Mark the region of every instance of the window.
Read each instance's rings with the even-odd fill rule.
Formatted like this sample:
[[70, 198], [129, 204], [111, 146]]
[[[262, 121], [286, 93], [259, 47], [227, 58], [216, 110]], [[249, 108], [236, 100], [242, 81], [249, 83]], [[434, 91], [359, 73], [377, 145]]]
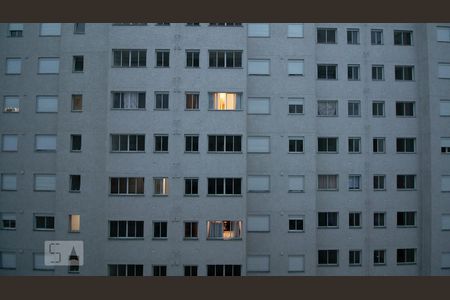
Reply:
[[16, 228], [16, 213], [0, 213], [1, 221], [0, 228], [6, 230], [15, 230]]
[[153, 276], [167, 276], [167, 266], [163, 265], [154, 265], [153, 268]]
[[440, 100], [440, 116], [450, 116], [450, 101], [448, 100]]
[[248, 255], [247, 258], [247, 272], [270, 272], [270, 255]]
[[185, 183], [185, 189], [184, 194], [187, 195], [198, 195], [198, 182], [199, 182], [198, 178], [186, 178], [184, 179]]
[[289, 114], [303, 114], [304, 112], [304, 99], [302, 98], [288, 98], [288, 110]]
[[78, 192], [80, 191], [81, 183], [81, 176], [79, 175], [70, 175], [69, 180], [70, 178], [70, 192]]
[[305, 270], [305, 259], [304, 255], [289, 255], [288, 258], [288, 272], [304, 272]]
[[338, 138], [336, 137], [318, 137], [318, 152], [321, 153], [337, 153], [338, 149]]
[[372, 80], [375, 81], [380, 81], [384, 80], [384, 65], [372, 65]]
[[34, 174], [34, 190], [37, 191], [55, 191], [56, 189], [56, 175], [54, 174]]
[[4, 191], [13, 191], [17, 190], [17, 175], [15, 174], [7, 174], [3, 173], [5, 174], [1, 174], [1, 190]]
[[241, 93], [214, 92], [213, 93], [209, 93], [209, 110], [241, 110]]
[[248, 75], [270, 75], [270, 59], [248, 59]]
[[167, 239], [167, 222], [165, 221], [155, 221], [157, 222], [153, 222], [153, 238], [156, 239]]
[[352, 266], [360, 266], [361, 264], [361, 250], [349, 250], [349, 265]]
[[247, 177], [247, 184], [248, 192], [270, 192], [270, 176], [268, 175], [250, 175], [248, 176]]
[[156, 50], [156, 67], [169, 67], [170, 55], [170, 50]]
[[187, 239], [198, 239], [198, 222], [184, 222], [184, 238]]
[[411, 189], [415, 189], [415, 182], [416, 176], [414, 175], [397, 175], [397, 189], [402, 190]]
[[377, 117], [384, 117], [385, 113], [384, 112], [384, 101], [376, 101], [372, 102], [372, 116]]
[[74, 34], [84, 34], [85, 32], [85, 24], [87, 23], [74, 23]]
[[70, 225], [69, 231], [73, 233], [76, 232], [80, 232], [80, 215], [69, 215], [69, 227]]
[[304, 217], [302, 216], [289, 216], [288, 224], [288, 228], [289, 232], [303, 232], [304, 230]]
[[304, 74], [304, 60], [299, 60], [289, 59], [288, 62], [288, 75], [291, 76], [303, 76]]
[[441, 268], [444, 269], [449, 269], [450, 267], [450, 252], [442, 252], [441, 255]]
[[397, 226], [400, 227], [407, 227], [416, 226], [416, 212], [412, 211], [408, 211], [404, 212], [397, 212]]
[[349, 190], [361, 190], [361, 175], [349, 175]]
[[395, 68], [395, 80], [410, 81], [414, 80], [414, 66], [402, 66], [396, 65]]
[[154, 195], [163, 196], [167, 196], [169, 193], [169, 181], [168, 177], [163, 177], [159, 178], [155, 178], [153, 179], [154, 183]]
[[450, 79], [450, 63], [439, 63], [438, 66], [438, 77], [441, 78], [446, 79]]
[[385, 190], [385, 180], [386, 176], [384, 175], [374, 175], [373, 178], [373, 189], [376, 190]]
[[338, 252], [340, 251], [332, 249], [334, 250], [318, 250], [318, 265], [338, 265]]
[[40, 24], [40, 35], [43, 36], [60, 36], [61, 32], [61, 24], [59, 23], [44, 23]]
[[288, 178], [288, 192], [304, 192], [304, 176], [302, 175], [289, 175]]
[[16, 269], [16, 253], [14, 252], [1, 251], [0, 254], [0, 269]]
[[441, 229], [444, 230], [450, 230], [450, 214], [442, 214], [441, 217]]
[[68, 273], [79, 273], [79, 256], [75, 255], [70, 255], [69, 258], [69, 266]]
[[241, 265], [207, 265], [207, 276], [241, 276]]
[[199, 110], [199, 93], [194, 93], [190, 92], [185, 94], [186, 98], [186, 110]]
[[155, 109], [158, 110], [168, 110], [169, 108], [169, 93], [167, 92], [156, 92], [155, 95]]
[[319, 228], [324, 227], [338, 228], [338, 212], [318, 212], [318, 226]]
[[144, 49], [113, 49], [113, 67], [126, 67], [124, 68], [133, 67], [146, 67], [146, 59], [147, 51]]
[[247, 231], [250, 232], [269, 232], [270, 230], [270, 216], [268, 215], [251, 215], [247, 216]]
[[81, 151], [82, 143], [82, 136], [78, 134], [73, 134], [70, 136], [71, 140], [71, 151], [75, 152], [77, 151]]
[[190, 265], [185, 265], [184, 268], [184, 276], [198, 276], [198, 266]]
[[123, 134], [111, 134], [111, 152], [145, 152], [145, 135], [137, 135], [133, 134], [129, 135]]
[[349, 101], [348, 102], [348, 116], [353, 117], [360, 117], [360, 101], [355, 100], [351, 100]]
[[318, 175], [318, 190], [337, 190], [338, 188], [338, 175]]
[[241, 27], [242, 25], [242, 23], [209, 23], [209, 26], [226, 27]]
[[348, 80], [351, 81], [355, 81], [360, 80], [360, 65], [348, 65]]
[[317, 78], [319, 79], [336, 80], [338, 79], [337, 74], [337, 65], [335, 64], [330, 65], [322, 64], [318, 64], [317, 67]]
[[8, 26], [8, 37], [22, 37], [23, 35], [23, 24], [21, 23], [9, 23]]
[[74, 94], [73, 96], [72, 94], [71, 108], [72, 112], [79, 112], [83, 111], [83, 96], [80, 94]]
[[347, 29], [347, 44], [359, 44], [359, 29]]
[[241, 152], [241, 142], [242, 136], [232, 135], [208, 135], [208, 152]]
[[288, 24], [288, 30], [287, 37], [290, 38], [303, 38], [304, 36], [304, 25], [302, 24]]
[[207, 221], [207, 239], [217, 239], [224, 240], [237, 239], [241, 239], [242, 225], [242, 221], [234, 221], [226, 220], [222, 221]]
[[374, 218], [374, 226], [375, 228], [380, 227], [385, 227], [385, 213], [383, 212], [376, 212], [373, 214]]
[[450, 42], [450, 27], [444, 27], [438, 26], [437, 29], [437, 41], [440, 42]]
[[442, 175], [441, 178], [441, 191], [444, 192], [450, 192], [450, 175]]
[[199, 136], [197, 135], [185, 135], [185, 152], [198, 152], [199, 142]]
[[144, 238], [144, 221], [136, 221], [116, 220], [109, 220], [109, 238]]
[[317, 43], [330, 44], [335, 44], [336, 42], [336, 37], [337, 29], [333, 28], [318, 28], [317, 31]]
[[396, 102], [396, 116], [400, 116], [409, 117], [415, 116], [415, 102]]
[[247, 113], [250, 114], [270, 114], [270, 99], [268, 98], [248, 98], [248, 108]]
[[317, 115], [320, 116], [329, 116], [327, 117], [333, 116], [333, 117], [338, 115], [338, 101], [336, 100], [318, 100], [318, 108]]
[[144, 195], [144, 177], [110, 177], [110, 194], [115, 195]]
[[270, 25], [266, 23], [249, 23], [248, 26], [248, 37], [269, 37], [270, 35]]
[[108, 264], [108, 272], [109, 276], [143, 276], [143, 265], [139, 264]]
[[402, 46], [408, 45], [412, 45], [412, 36], [413, 32], [411, 31], [398, 30], [394, 30], [394, 45], [404, 45]]
[[56, 113], [58, 110], [58, 98], [55, 96], [37, 96], [36, 99], [36, 112], [41, 113]]
[[7, 134], [3, 134], [2, 137], [2, 151], [6, 152], [13, 151], [17, 151], [18, 149], [18, 135]]
[[409, 248], [405, 249], [397, 249], [397, 264], [415, 264], [416, 262], [416, 248]]
[[270, 151], [270, 137], [266, 137], [260, 136], [250, 137], [250, 135], [247, 139], [247, 152], [250, 153], [269, 153]]
[[383, 43], [383, 30], [381, 29], [372, 29], [371, 32], [371, 44], [374, 45], [382, 45]]
[[396, 147], [397, 153], [415, 153], [415, 150], [416, 138], [397, 138], [396, 141]]
[[348, 152], [351, 153], [361, 153], [361, 138], [357, 137], [350, 137], [352, 138], [348, 138]]
[[208, 178], [208, 195], [241, 195], [241, 178]]
[[374, 250], [373, 255], [373, 259], [374, 265], [384, 265], [385, 263], [385, 258], [386, 250]]
[[4, 99], [4, 104], [3, 111], [9, 113], [16, 113], [20, 111], [19, 98], [18, 96], [5, 96]]
[[112, 108], [115, 109], [145, 109], [146, 105], [145, 106], [146, 93], [144, 92], [112, 92], [113, 100], [113, 104]]
[[199, 60], [200, 50], [186, 50], [186, 67], [189, 68], [199, 68]]
[[381, 137], [379, 138], [373, 138], [373, 152], [376, 153], [385, 153], [385, 138], [381, 138]]
[[168, 135], [154, 135], [155, 145], [154, 152], [168, 152], [168, 139], [169, 139]]
[[38, 74], [58, 74], [59, 72], [59, 58], [38, 58]]
[[73, 72], [83, 72], [84, 70], [84, 56], [73, 56]]
[[352, 228], [360, 228], [361, 226], [361, 212], [350, 212], [349, 215], [349, 227]]
[[36, 135], [35, 138], [35, 150], [38, 151], [56, 151], [56, 135]]
[[304, 138], [302, 137], [289, 137], [289, 142], [288, 146], [289, 150], [289, 153], [303, 153], [304, 149], [303, 150]]
[[54, 231], [55, 227], [55, 217], [50, 215], [35, 215], [34, 229], [37, 230], [47, 230]]
[[21, 74], [22, 64], [22, 59], [20, 58], [6, 58], [6, 74], [11, 74], [9, 75], [16, 74]]

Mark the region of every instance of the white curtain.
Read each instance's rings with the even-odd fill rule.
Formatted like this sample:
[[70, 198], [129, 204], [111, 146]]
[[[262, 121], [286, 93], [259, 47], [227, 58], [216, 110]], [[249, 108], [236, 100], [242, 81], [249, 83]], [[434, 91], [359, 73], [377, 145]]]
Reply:
[[223, 222], [221, 221], [208, 221], [208, 238], [222, 238], [223, 236]]
[[127, 92], [123, 94], [124, 100], [123, 98], [124, 104], [124, 108], [129, 109], [137, 109], [138, 107], [138, 93], [136, 92]]
[[318, 104], [318, 114], [321, 115], [330, 116], [337, 115], [337, 103], [334, 101], [319, 101]]

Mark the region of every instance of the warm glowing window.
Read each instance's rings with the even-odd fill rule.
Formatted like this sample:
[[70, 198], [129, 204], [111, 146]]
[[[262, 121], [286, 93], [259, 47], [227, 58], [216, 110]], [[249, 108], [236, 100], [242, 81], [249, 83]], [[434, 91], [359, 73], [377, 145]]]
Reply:
[[241, 108], [241, 94], [237, 93], [236, 93], [215, 92], [217, 93], [210, 93], [209, 108], [211, 110], [240, 110]]
[[207, 229], [208, 239], [221, 239], [225, 240], [234, 239], [240, 239], [242, 230], [242, 221], [232, 221], [227, 220], [223, 221], [208, 221], [207, 225]]
[[69, 216], [70, 228], [70, 232], [79, 232], [80, 230], [80, 215], [71, 215]]

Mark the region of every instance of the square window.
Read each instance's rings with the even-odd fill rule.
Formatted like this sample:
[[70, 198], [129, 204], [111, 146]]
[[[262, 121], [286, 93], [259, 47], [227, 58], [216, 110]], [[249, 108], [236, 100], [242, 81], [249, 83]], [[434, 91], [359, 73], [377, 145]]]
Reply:
[[382, 65], [372, 65], [372, 80], [375, 81], [380, 81], [384, 80], [384, 66]]
[[375, 117], [384, 117], [385, 115], [385, 111], [384, 106], [385, 108], [385, 102], [383, 101], [373, 101], [372, 104], [372, 116]]
[[360, 80], [360, 65], [348, 65], [348, 80], [351, 81], [356, 81]]
[[166, 239], [167, 237], [167, 222], [165, 221], [156, 221], [158, 222], [153, 222], [153, 238], [162, 239]]
[[156, 50], [156, 67], [169, 67], [170, 51], [171, 50]]
[[361, 190], [361, 175], [349, 175], [349, 190]]
[[2, 137], [2, 150], [3, 152], [16, 151], [18, 150], [18, 135], [7, 134], [3, 134]]
[[352, 266], [361, 266], [361, 250], [349, 250], [349, 265]]
[[381, 29], [372, 29], [371, 32], [371, 44], [374, 45], [382, 45], [383, 43], [383, 30]]
[[6, 74], [10, 74], [12, 75], [17, 74], [21, 74], [22, 66], [22, 59], [20, 58], [7, 58], [6, 61]]
[[168, 110], [169, 108], [169, 93], [167, 92], [156, 92], [155, 95], [155, 109], [158, 110]]
[[198, 266], [195, 266], [192, 265], [188, 266], [184, 266], [184, 276], [198, 276]]
[[376, 212], [373, 214], [374, 218], [374, 226], [375, 228], [379, 227], [384, 228], [385, 226], [385, 213], [383, 212]]
[[198, 195], [198, 185], [199, 181], [198, 178], [185, 178], [185, 189], [184, 194], [187, 195], [191, 196], [194, 195]]
[[186, 98], [186, 110], [199, 110], [199, 93], [187, 93], [185, 94]]
[[373, 189], [376, 190], [385, 190], [385, 175], [374, 175], [373, 178]]
[[347, 29], [347, 44], [359, 44], [359, 29]]
[[289, 153], [303, 153], [304, 149], [304, 138], [302, 137], [289, 137], [289, 144], [288, 142]]
[[361, 153], [361, 138], [357, 137], [350, 137], [352, 138], [348, 138], [348, 152], [351, 153]]
[[360, 228], [361, 226], [361, 212], [350, 212], [349, 215], [349, 227], [352, 228]]
[[404, 45], [402, 46], [410, 45], [408, 46], [412, 45], [412, 37], [413, 33], [412, 31], [398, 30], [394, 30], [394, 45]]
[[156, 135], [154, 136], [155, 144], [155, 152], [168, 152], [168, 135]]
[[289, 216], [288, 225], [289, 225], [288, 228], [289, 232], [303, 232], [304, 230], [304, 217], [302, 216]]
[[373, 138], [373, 153], [385, 153], [385, 138]]
[[85, 32], [85, 27], [86, 23], [74, 23], [74, 34], [84, 34]]
[[383, 265], [385, 264], [385, 260], [386, 250], [374, 250], [373, 255], [373, 259], [374, 265]]
[[186, 67], [189, 68], [199, 68], [199, 60], [200, 50], [186, 50]]

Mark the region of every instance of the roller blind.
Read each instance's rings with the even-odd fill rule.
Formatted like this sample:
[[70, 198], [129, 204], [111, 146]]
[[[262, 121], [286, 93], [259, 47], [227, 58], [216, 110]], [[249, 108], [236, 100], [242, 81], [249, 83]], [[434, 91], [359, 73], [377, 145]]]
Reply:
[[288, 63], [288, 74], [291, 75], [303, 75], [304, 73], [304, 61], [302, 60], [289, 60]]
[[36, 174], [35, 177], [35, 190], [40, 191], [54, 191], [56, 188], [56, 175], [51, 175], [53, 174], [48, 175], [40, 174]]
[[2, 220], [16, 220], [16, 214], [14, 213], [2, 213], [1, 216]]
[[268, 255], [260, 255], [256, 256], [247, 256], [247, 271], [250, 272], [269, 272], [270, 270], [270, 256]]
[[304, 191], [304, 176], [290, 176], [288, 177], [289, 191]]
[[58, 100], [56, 96], [37, 96], [36, 100], [37, 102], [37, 106], [36, 111], [39, 112], [57, 112], [58, 110]]
[[16, 267], [16, 253], [12, 252], [0, 252], [0, 264], [1, 268], [10, 269], [15, 269]]
[[40, 27], [40, 35], [45, 36], [59, 36], [61, 33], [61, 24], [59, 23], [42, 23]]
[[269, 146], [270, 141], [270, 137], [248, 137], [247, 142], [248, 140], [248, 148], [247, 148], [249, 153], [268, 153], [270, 150], [270, 144]]
[[437, 30], [437, 41], [442, 42], [450, 42], [450, 27], [438, 27]]
[[248, 176], [247, 179], [247, 183], [248, 191], [251, 192], [265, 192], [270, 191], [270, 176], [262, 175], [264, 176]]
[[440, 63], [438, 66], [438, 74], [439, 78], [450, 79], [450, 64], [448, 63]]
[[247, 217], [247, 231], [252, 232], [266, 232], [270, 231], [269, 216], [267, 215], [253, 215]]
[[36, 150], [41, 150], [47, 151], [52, 150], [56, 150], [56, 135], [36, 135]]
[[11, 31], [23, 31], [23, 24], [21, 23], [9, 23], [8, 29]]
[[288, 27], [288, 37], [299, 38], [305, 37], [304, 36], [304, 25], [302, 24], [289, 24]]
[[444, 230], [450, 230], [450, 214], [443, 214], [441, 217], [441, 229]]
[[270, 105], [269, 98], [248, 98], [248, 114], [266, 114], [270, 113]]
[[443, 175], [441, 178], [441, 191], [449, 192], [450, 190], [450, 175]]
[[3, 174], [1, 175], [2, 181], [2, 190], [16, 190], [17, 188], [17, 176], [14, 174]]
[[450, 138], [441, 138], [441, 147], [450, 147]]
[[288, 100], [288, 104], [291, 105], [303, 105], [304, 103], [304, 99], [302, 98], [291, 98]]
[[2, 147], [3, 151], [17, 151], [18, 138], [17, 135], [3, 135], [2, 138]]
[[21, 62], [22, 62], [21, 58], [7, 58], [6, 61], [6, 73], [9, 74], [20, 74], [21, 72]]
[[443, 116], [450, 116], [450, 100], [441, 100], [440, 103], [440, 115]]
[[39, 58], [38, 63], [38, 73], [43, 74], [55, 74], [59, 73], [59, 58]]
[[251, 75], [269, 75], [270, 73], [270, 61], [269, 59], [259, 60], [249, 59], [248, 62], [248, 74]]
[[4, 99], [4, 111], [7, 112], [17, 112], [20, 110], [19, 103], [19, 98], [14, 96], [6, 96]]
[[288, 259], [288, 271], [291, 272], [303, 272], [304, 270], [304, 257], [303, 255], [299, 255], [297, 256], [289, 256]]
[[444, 268], [450, 268], [450, 252], [444, 252], [443, 254], [442, 252], [441, 261], [441, 267]]
[[248, 37], [269, 37], [270, 33], [270, 28], [269, 24], [265, 23], [252, 23], [248, 24]]

